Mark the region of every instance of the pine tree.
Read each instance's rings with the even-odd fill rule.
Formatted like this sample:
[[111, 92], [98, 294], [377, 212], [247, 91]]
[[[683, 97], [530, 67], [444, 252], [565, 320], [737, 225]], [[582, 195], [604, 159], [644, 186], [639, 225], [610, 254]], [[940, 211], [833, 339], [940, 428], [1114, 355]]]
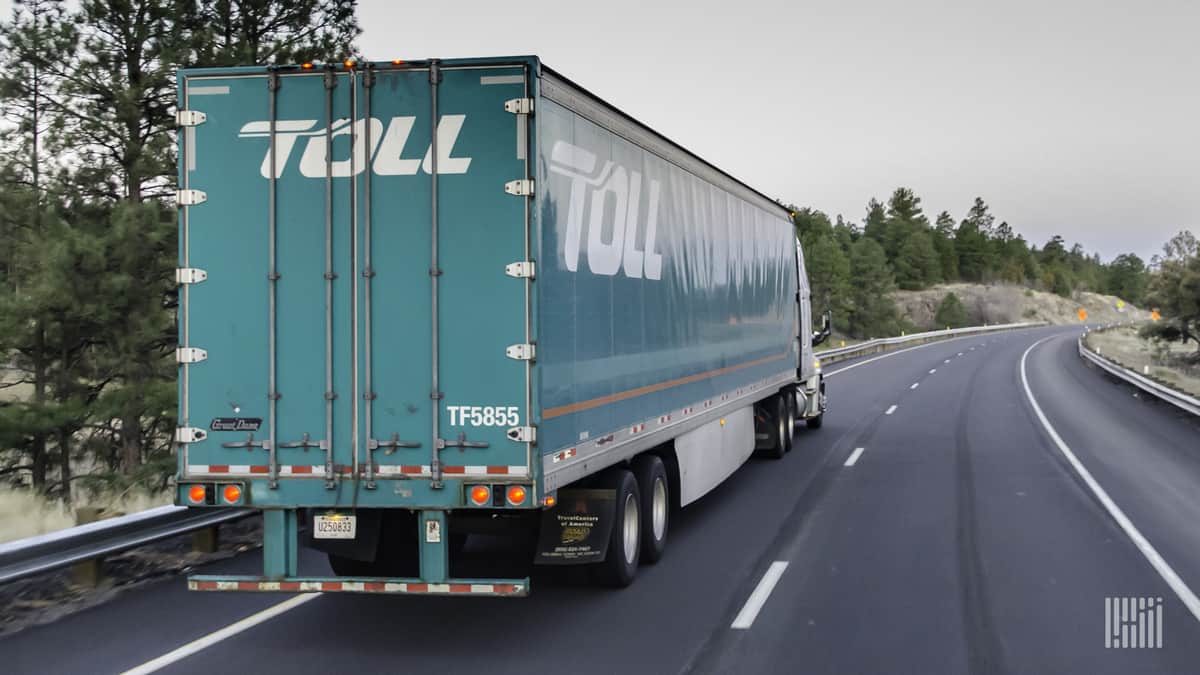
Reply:
[[804, 249], [806, 270], [810, 281], [812, 310], [813, 316], [819, 316], [827, 310], [832, 311], [835, 326], [846, 326], [849, 318], [849, 304], [851, 289], [850, 259], [832, 236], [821, 236]]
[[940, 303], [935, 315], [935, 328], [956, 328], [966, 326], [968, 322], [966, 310], [956, 293], [951, 292], [946, 294]]
[[850, 334], [861, 337], [876, 337], [889, 336], [898, 331], [897, 309], [890, 295], [895, 289], [895, 284], [882, 247], [873, 238], [862, 237], [854, 245], [851, 252], [851, 271], [852, 289], [848, 325]]
[[313, 61], [338, 63], [356, 53], [354, 42], [361, 32], [356, 17], [356, 0], [294, 0], [290, 2], [276, 2], [269, 0], [200, 0], [199, 21], [205, 32], [195, 61], [202, 66], [224, 66], [301, 63]]
[[936, 251], [928, 234], [923, 230], [916, 230], [904, 240], [893, 263], [897, 283], [902, 290], [920, 290], [927, 286], [941, 281], [940, 265]]
[[956, 281], [960, 278], [958, 256], [954, 246], [955, 232], [955, 223], [953, 218], [947, 211], [943, 211], [937, 216], [932, 237], [934, 246], [940, 263], [942, 278], [946, 281]]

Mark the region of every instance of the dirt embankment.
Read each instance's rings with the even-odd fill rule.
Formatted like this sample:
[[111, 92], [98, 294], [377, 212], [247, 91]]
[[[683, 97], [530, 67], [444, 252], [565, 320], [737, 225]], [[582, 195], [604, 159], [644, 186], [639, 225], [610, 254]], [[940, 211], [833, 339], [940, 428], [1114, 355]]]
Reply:
[[958, 283], [935, 286], [921, 291], [897, 291], [893, 296], [902, 316], [920, 329], [945, 328], [936, 325], [934, 320], [938, 307], [946, 295], [951, 292], [956, 294], [966, 310], [969, 325], [1043, 321], [1053, 324], [1079, 324], [1078, 310], [1082, 308], [1088, 312], [1087, 323], [1105, 323], [1149, 319], [1149, 312], [1125, 303], [1117, 297], [1088, 292], [1079, 292], [1070, 298], [1013, 285], [992, 285]]

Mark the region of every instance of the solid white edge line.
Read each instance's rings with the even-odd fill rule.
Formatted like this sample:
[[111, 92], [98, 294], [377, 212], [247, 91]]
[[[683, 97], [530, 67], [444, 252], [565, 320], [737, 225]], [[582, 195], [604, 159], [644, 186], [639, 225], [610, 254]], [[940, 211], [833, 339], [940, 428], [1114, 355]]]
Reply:
[[749, 629], [752, 625], [788, 565], [788, 561], [775, 561], [770, 566], [736, 617], [731, 625], [731, 629]]
[[892, 415], [896, 410], [898, 406], [894, 404], [889, 407], [885, 413], [885, 415]]
[[849, 467], [853, 467], [866, 448], [863, 447], [857, 447], [844, 463], [844, 466]]
[[1134, 525], [1126, 515], [1099, 484], [1065, 443], [1048, 420], [1033, 394], [1029, 384], [1026, 372], [1027, 357], [1033, 349], [1050, 338], [1059, 336], [1048, 336], [1036, 342], [1026, 349], [1020, 360], [1020, 371], [1022, 383], [1026, 396], [1043, 427], [1058, 448], [1111, 516], [1196, 619], [1200, 622], [1200, 600]]
[[159, 657], [123, 672], [122, 675], [145, 675], [152, 673], [271, 619], [319, 597], [321, 592], [296, 596], [245, 618], [233, 624], [197, 639]]

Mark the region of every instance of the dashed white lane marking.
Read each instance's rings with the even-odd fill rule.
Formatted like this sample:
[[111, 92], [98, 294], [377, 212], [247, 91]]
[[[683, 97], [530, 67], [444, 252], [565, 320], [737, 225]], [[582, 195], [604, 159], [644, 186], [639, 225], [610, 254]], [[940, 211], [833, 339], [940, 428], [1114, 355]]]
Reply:
[[774, 561], [760, 581], [731, 625], [731, 629], [749, 629], [753, 624], [758, 614], [764, 605], [788, 565], [788, 561]]
[[929, 370], [929, 374], [932, 374], [936, 373], [936, 368], [934, 369]]
[[844, 466], [851, 467], [855, 465], [859, 458], [866, 449], [862, 447], [857, 447], [844, 463]]
[[885, 413], [885, 415], [892, 415], [896, 410], [898, 406], [894, 404], [889, 407]]
[[296, 596], [245, 618], [239, 621], [184, 645], [164, 655], [126, 671], [121, 675], [146, 675], [157, 671], [209, 647], [313, 600], [321, 596], [321, 592]]
[[1036, 415], [1044, 429], [1067, 460], [1111, 516], [1197, 620], [1200, 621], [1200, 600], [1134, 525], [1126, 515], [1099, 484], [1066, 444], [1047, 418], [1033, 394], [1028, 381], [1026, 367], [1027, 357], [1035, 347], [1055, 336], [1048, 336], [1036, 342], [1026, 349], [1020, 360], [1020, 371], [1022, 383], [1025, 393]]
[[857, 362], [834, 371], [828, 371], [824, 373], [827, 378], [840, 373], [886, 358], [914, 350], [928, 347], [961, 338], [955, 338], [947, 341], [938, 342], [936, 341], [885, 353], [879, 356]]
[[919, 382], [915, 383], [913, 383], [910, 387], [910, 389], [914, 389], [918, 388], [919, 384]]
[[950, 359], [945, 359], [944, 362], [945, 363], [947, 364], [950, 363]]

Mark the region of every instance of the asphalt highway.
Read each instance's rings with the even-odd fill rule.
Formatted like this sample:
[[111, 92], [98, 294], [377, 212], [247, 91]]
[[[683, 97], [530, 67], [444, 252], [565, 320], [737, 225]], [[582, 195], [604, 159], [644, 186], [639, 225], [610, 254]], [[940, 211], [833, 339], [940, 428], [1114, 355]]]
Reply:
[[[956, 339], [828, 367], [830, 402], [823, 429], [798, 431], [794, 450], [782, 460], [752, 459], [724, 484], [673, 518], [666, 557], [656, 565], [642, 567], [633, 587], [618, 591], [592, 587], [577, 570], [536, 568], [527, 599], [374, 597], [346, 594], [311, 596], [188, 592], [182, 579], [173, 578], [129, 590], [103, 605], [0, 639], [0, 670], [7, 673], [232, 672], [593, 673], [1200, 673], [1200, 669], [1200, 422], [1108, 379], [1076, 356], [1079, 327], [1056, 327]], [[1106, 647], [1106, 597], [1161, 598], [1162, 647]], [[202, 570], [206, 573], [255, 573], [261, 564], [256, 551]], [[504, 556], [498, 543], [480, 539], [467, 546], [470, 557]], [[303, 549], [301, 572], [328, 574], [323, 556]]]

